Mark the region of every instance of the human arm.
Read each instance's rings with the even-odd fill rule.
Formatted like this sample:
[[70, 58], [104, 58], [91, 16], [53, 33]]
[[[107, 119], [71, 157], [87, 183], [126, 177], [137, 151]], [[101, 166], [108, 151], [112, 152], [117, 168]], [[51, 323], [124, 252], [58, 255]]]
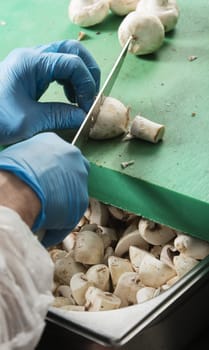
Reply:
[[[6, 145], [11, 144], [28, 138], [42, 131], [48, 131], [56, 129], [70, 129], [78, 128], [84, 119], [98, 92], [100, 83], [100, 70], [96, 62], [89, 52], [77, 40], [66, 40], [31, 48], [22, 48], [13, 50], [0, 64], [0, 145]], [[62, 86], [69, 103], [55, 102], [40, 102], [40, 98], [45, 92], [49, 86], [54, 81]]]
[[44, 320], [49, 306], [52, 301], [53, 265], [47, 252], [32, 233], [30, 227], [42, 228], [46, 229], [46, 243], [53, 244], [61, 241], [83, 214], [88, 204], [88, 196], [87, 181], [89, 166], [87, 161], [77, 148], [59, 138], [55, 133], [43, 133], [28, 140], [7, 148], [0, 153], [0, 276], [0, 315], [1, 319], [0, 340], [0, 348], [15, 350], [31, 350], [35, 348], [44, 328]]

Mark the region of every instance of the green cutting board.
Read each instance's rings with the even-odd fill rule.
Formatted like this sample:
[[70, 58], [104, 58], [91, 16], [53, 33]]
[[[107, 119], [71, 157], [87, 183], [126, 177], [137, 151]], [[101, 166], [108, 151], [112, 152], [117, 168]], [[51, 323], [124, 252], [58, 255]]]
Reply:
[[[121, 143], [121, 138], [108, 141], [89, 141], [82, 151], [91, 163], [89, 182], [89, 194], [102, 201], [141, 215], [203, 239], [209, 240], [209, 97], [209, 0], [178, 0], [181, 14], [175, 31], [166, 35], [163, 46], [153, 55], [138, 57], [128, 54], [111, 95], [121, 100], [125, 105], [130, 106], [132, 118], [139, 113], [145, 117], [165, 125], [166, 129], [163, 141], [155, 145], [145, 141], [135, 140]], [[30, 0], [8, 0], [1, 3], [0, 22], [0, 40], [1, 44], [0, 59], [4, 58], [9, 51], [16, 47], [31, 46], [52, 41], [72, 38], [77, 39], [80, 29], [88, 35], [82, 42], [94, 56], [101, 68], [103, 83], [121, 50], [117, 36], [117, 30], [122, 18], [110, 14], [102, 24], [89, 28], [81, 28], [71, 23], [68, 18], [68, 1]], [[53, 83], [43, 98], [44, 101], [54, 100], [66, 101], [61, 88]], [[121, 168], [121, 162], [134, 160], [134, 164], [124, 169]], [[190, 61], [189, 56], [197, 56], [196, 60]], [[69, 139], [71, 134], [67, 132]]]

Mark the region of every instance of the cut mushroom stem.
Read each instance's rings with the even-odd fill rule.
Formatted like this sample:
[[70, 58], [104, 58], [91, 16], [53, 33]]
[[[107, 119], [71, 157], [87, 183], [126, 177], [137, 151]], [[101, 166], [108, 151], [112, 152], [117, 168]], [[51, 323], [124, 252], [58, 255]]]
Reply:
[[161, 124], [152, 121], [139, 115], [137, 115], [133, 120], [131, 123], [130, 128], [129, 134], [134, 138], [138, 138], [154, 143], [156, 143], [163, 139], [163, 138], [165, 131], [165, 126]]

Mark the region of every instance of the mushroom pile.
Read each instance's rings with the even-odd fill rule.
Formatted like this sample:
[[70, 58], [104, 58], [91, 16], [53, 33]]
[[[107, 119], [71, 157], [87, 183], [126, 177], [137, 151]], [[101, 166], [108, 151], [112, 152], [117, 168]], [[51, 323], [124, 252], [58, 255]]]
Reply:
[[66, 310], [77, 311], [100, 311], [117, 309], [144, 302], [164, 292], [209, 254], [209, 243], [174, 230], [166, 226], [158, 224], [139, 216], [100, 202], [94, 198], [90, 198], [89, 208], [73, 231], [66, 237], [60, 245], [49, 249], [49, 253], [54, 263], [54, 299], [53, 306]]

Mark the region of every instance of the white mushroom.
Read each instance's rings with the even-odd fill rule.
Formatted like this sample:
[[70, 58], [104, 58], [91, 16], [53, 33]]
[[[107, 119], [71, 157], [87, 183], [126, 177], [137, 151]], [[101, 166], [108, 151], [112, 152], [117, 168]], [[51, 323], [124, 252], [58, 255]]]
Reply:
[[110, 10], [114, 13], [120, 16], [122, 16], [126, 15], [130, 12], [135, 10], [138, 2], [138, 0], [109, 0]]
[[69, 252], [73, 249], [75, 245], [76, 237], [77, 232], [73, 232], [69, 234], [64, 238], [64, 239], [62, 243], [63, 243], [63, 246], [65, 250]]
[[123, 47], [127, 41], [130, 36], [132, 35], [134, 39], [129, 47], [129, 51], [135, 55], [143, 55], [155, 52], [157, 50], [158, 50], [163, 43], [164, 37], [164, 28], [161, 22], [158, 17], [151, 15], [141, 15], [138, 11], [133, 11], [127, 15], [121, 23], [118, 30], [118, 38], [121, 45]]
[[121, 256], [127, 252], [128, 252], [130, 246], [136, 246], [142, 248], [140, 249], [148, 250], [149, 246], [149, 245], [141, 236], [138, 229], [134, 231], [129, 233], [123, 236], [118, 242], [115, 248], [115, 255], [117, 256]]
[[103, 226], [106, 226], [108, 221], [109, 215], [109, 213], [107, 207], [101, 202], [94, 198], [90, 198], [89, 203], [90, 201], [90, 208], [89, 223], [91, 224], [95, 224]]
[[99, 264], [92, 266], [87, 270], [86, 274], [86, 278], [87, 278], [89, 282], [93, 283], [94, 286], [104, 291], [109, 291], [110, 287], [110, 274], [109, 270], [107, 266], [103, 264]]
[[56, 289], [56, 293], [55, 296], [61, 296], [67, 298], [68, 298], [70, 304], [74, 305], [75, 303], [75, 301], [72, 294], [72, 290], [71, 290], [70, 286], [65, 285], [61, 285]]
[[89, 137], [93, 139], [108, 139], [117, 137], [126, 132], [128, 127], [129, 119], [129, 108], [125, 107], [125, 105], [117, 99], [112, 97], [104, 97], [97, 116], [96, 121], [89, 133]]
[[107, 0], [71, 0], [68, 8], [68, 12], [70, 20], [74, 23], [81, 26], [85, 27], [89, 27], [102, 22], [107, 16], [109, 11], [109, 4]]
[[97, 226], [97, 230], [96, 232], [100, 235], [103, 240], [105, 249], [109, 247], [110, 246], [115, 245], [117, 241], [117, 235], [115, 229], [108, 227], [101, 226]]
[[108, 258], [108, 264], [113, 286], [114, 289], [121, 275], [125, 272], [133, 272], [133, 269], [131, 264], [129, 260], [128, 259], [124, 259], [119, 257], [112, 256]]
[[176, 0], [140, 0], [137, 5], [136, 10], [137, 11], [142, 14], [143, 13], [155, 15], [159, 18], [164, 27], [165, 32], [171, 31], [176, 26], [179, 16], [179, 9]]
[[108, 260], [110, 256], [114, 256], [114, 251], [113, 247], [110, 246], [106, 248], [104, 254], [103, 264], [108, 265]]
[[165, 126], [161, 124], [152, 121], [139, 115], [137, 115], [132, 121], [130, 126], [130, 130], [123, 140], [128, 140], [132, 138], [137, 138], [145, 140], [150, 142], [155, 143], [159, 142], [163, 138], [165, 130]]
[[142, 249], [134, 246], [130, 246], [129, 249], [129, 257], [131, 262], [132, 268], [133, 266], [134, 271], [138, 272], [140, 268], [141, 263], [144, 257], [147, 255], [149, 256], [151, 254], [145, 250]]
[[145, 219], [140, 219], [138, 228], [140, 233], [144, 240], [153, 245], [161, 245], [165, 244], [175, 237], [176, 234], [175, 234], [174, 230], [166, 226], [154, 223], [155, 222]]
[[104, 246], [103, 239], [96, 233], [92, 231], [80, 231], [76, 236], [76, 240], [75, 247], [73, 251], [74, 253], [75, 261], [82, 263], [82, 264], [86, 264], [90, 265], [102, 263], [104, 256]]
[[88, 311], [103, 311], [117, 309], [120, 307], [121, 302], [119, 298], [111, 293], [107, 292], [105, 292], [95, 287], [89, 287], [86, 293], [86, 302], [85, 306]]
[[120, 298], [121, 302], [121, 307], [124, 307], [129, 305], [133, 305], [137, 303], [136, 296], [138, 290], [143, 286], [140, 280], [138, 273], [134, 272], [124, 272], [120, 277], [118, 281], [114, 291], [114, 295], [118, 296]]
[[178, 251], [185, 254], [186, 255], [198, 260], [204, 259], [209, 253], [209, 243], [203, 240], [196, 238], [183, 234], [178, 234], [174, 241], [174, 245]]
[[74, 274], [80, 272], [84, 272], [87, 270], [86, 269], [83, 265], [78, 262], [76, 262], [72, 254], [71, 253], [67, 253], [65, 257], [61, 259], [58, 259], [55, 263], [55, 268], [54, 273], [55, 281], [57, 281], [61, 284], [64, 284], [69, 285], [71, 279]]
[[67, 252], [61, 249], [55, 249], [57, 248], [50, 250], [49, 253], [51, 258], [54, 263], [58, 260], [64, 258], [67, 254]]
[[160, 256], [160, 260], [172, 268], [174, 268], [174, 266], [173, 259], [175, 255], [180, 254], [176, 251], [178, 250], [171, 244], [166, 244], [166, 245], [162, 247], [162, 248]]
[[139, 304], [147, 301], [159, 295], [160, 293], [160, 288], [147, 287], [143, 287], [138, 290], [136, 295], [137, 303]]
[[167, 265], [156, 258], [150, 254], [145, 256], [144, 257], [140, 265], [139, 272], [139, 276], [141, 280], [142, 283], [146, 286], [157, 288], [158, 288], [164, 284], [170, 279], [176, 275], [176, 274], [175, 270], [171, 268]]
[[198, 264], [198, 260], [195, 259], [182, 253], [179, 255], [174, 257], [174, 259], [173, 259], [176, 272], [179, 278], [180, 278], [186, 274], [188, 272], [195, 266]]
[[71, 278], [70, 282], [70, 286], [72, 293], [73, 297], [78, 305], [84, 305], [85, 303], [85, 294], [88, 288], [94, 284], [89, 281], [84, 273], [77, 273]]

